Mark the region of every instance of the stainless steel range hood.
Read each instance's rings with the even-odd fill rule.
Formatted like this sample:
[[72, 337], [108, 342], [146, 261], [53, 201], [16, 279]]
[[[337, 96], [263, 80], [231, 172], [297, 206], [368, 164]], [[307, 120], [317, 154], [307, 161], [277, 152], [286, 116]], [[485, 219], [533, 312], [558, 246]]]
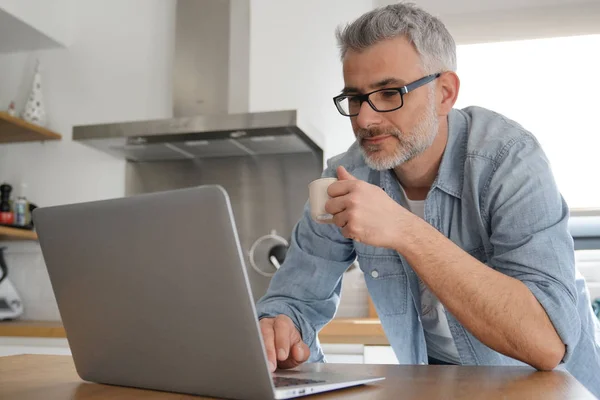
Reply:
[[[173, 65], [172, 118], [73, 127], [73, 140], [128, 160], [125, 164], [125, 196], [213, 184], [221, 185], [229, 194], [254, 300], [258, 300], [266, 291], [275, 268], [268, 255], [272, 247], [288, 241], [294, 226], [302, 214], [308, 195], [308, 184], [322, 175], [324, 138], [310, 123], [312, 114], [304, 114], [304, 110], [270, 111], [268, 107], [281, 108], [280, 104], [289, 103], [290, 99], [278, 98], [274, 91], [263, 85], [250, 94], [249, 55], [249, 0], [178, 0]], [[198, 230], [211, 230], [211, 226], [198, 226]], [[262, 112], [248, 113], [253, 108]], [[202, 260], [198, 260], [198, 266], [203, 267]], [[278, 234], [281, 240], [273, 240]]]
[[162, 161], [214, 157], [249, 156], [313, 152], [322, 158], [322, 143], [319, 134], [307, 123], [299, 120], [297, 110], [241, 114], [221, 114], [134, 122], [79, 126], [73, 128], [73, 139], [103, 151], [131, 161]]
[[295, 110], [249, 113], [250, 62], [249, 51], [249, 2], [237, 0], [177, 0], [173, 65], [173, 118], [168, 119], [81, 126], [73, 127], [73, 139], [85, 144], [133, 162], [146, 161], [162, 161], [239, 156], [251, 156], [313, 152], [322, 161], [324, 143], [320, 134]]

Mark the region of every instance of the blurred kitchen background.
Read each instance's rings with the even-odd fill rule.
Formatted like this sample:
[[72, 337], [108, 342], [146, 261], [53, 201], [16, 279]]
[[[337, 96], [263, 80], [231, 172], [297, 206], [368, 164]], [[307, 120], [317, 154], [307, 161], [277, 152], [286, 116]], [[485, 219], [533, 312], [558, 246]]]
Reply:
[[[45, 132], [22, 144], [16, 134], [7, 139], [2, 134], [15, 131], [16, 121], [0, 113], [0, 182], [13, 186], [13, 204], [20, 194], [39, 207], [111, 198], [207, 183], [222, 183], [231, 194], [255, 300], [263, 294], [274, 269], [272, 255], [279, 257], [307, 198], [307, 183], [320, 176], [325, 159], [344, 151], [354, 140], [349, 120], [339, 115], [330, 99], [344, 87], [334, 29], [373, 8], [393, 1], [371, 0], [0, 0], [0, 112], [12, 108], [21, 116], [39, 76], [47, 129], [61, 135], [60, 139]], [[508, 115], [536, 135], [551, 160], [556, 179], [572, 211], [571, 231], [576, 241], [578, 270], [587, 277], [593, 298], [600, 298], [600, 188], [598, 184], [600, 129], [595, 120], [600, 82], [593, 74], [600, 69], [600, 2], [596, 0], [518, 0], [468, 1], [421, 0], [416, 3], [442, 18], [457, 42], [461, 91], [457, 106], [480, 105]], [[11, 279], [25, 307], [20, 320], [52, 330], [57, 326], [43, 323], [60, 319], [39, 246], [23, 229], [1, 230], [0, 239]], [[371, 332], [363, 343], [346, 335], [328, 341], [329, 360], [349, 362], [394, 361], [385, 345], [369, 348], [369, 344], [386, 344]], [[360, 269], [352, 267], [344, 276], [341, 306], [336, 318], [360, 322], [373, 315]], [[68, 352], [66, 341], [53, 333], [26, 340], [15, 330], [3, 330], [0, 321], [0, 355], [22, 352]]]

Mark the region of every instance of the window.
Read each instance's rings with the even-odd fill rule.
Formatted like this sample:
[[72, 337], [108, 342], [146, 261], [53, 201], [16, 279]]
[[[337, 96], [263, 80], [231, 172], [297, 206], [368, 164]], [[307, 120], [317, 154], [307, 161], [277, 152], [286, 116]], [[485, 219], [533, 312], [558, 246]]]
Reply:
[[559, 188], [571, 209], [591, 208], [600, 210], [600, 75], [600, 35], [584, 36], [458, 46], [458, 73], [461, 79], [461, 88], [456, 108], [462, 108], [471, 105], [481, 106], [500, 113], [517, 122], [537, 137], [549, 159]]

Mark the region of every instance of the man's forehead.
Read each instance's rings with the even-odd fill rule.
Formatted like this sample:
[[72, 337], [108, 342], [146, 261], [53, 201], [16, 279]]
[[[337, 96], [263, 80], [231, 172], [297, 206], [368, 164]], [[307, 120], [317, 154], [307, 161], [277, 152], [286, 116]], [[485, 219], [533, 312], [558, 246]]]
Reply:
[[362, 85], [358, 84], [354, 84], [350, 82], [346, 82], [346, 84], [341, 93], [361, 93], [386, 87], [399, 87], [404, 86], [408, 83], [404, 79], [397, 77], [392, 76], [388, 76], [381, 79], [375, 80]]
[[421, 59], [412, 45], [402, 37], [390, 40], [384, 41], [363, 50], [348, 50], [343, 60], [343, 70], [345, 89], [355, 89], [359, 93], [389, 85], [404, 86], [414, 77], [418, 78], [422, 72]]

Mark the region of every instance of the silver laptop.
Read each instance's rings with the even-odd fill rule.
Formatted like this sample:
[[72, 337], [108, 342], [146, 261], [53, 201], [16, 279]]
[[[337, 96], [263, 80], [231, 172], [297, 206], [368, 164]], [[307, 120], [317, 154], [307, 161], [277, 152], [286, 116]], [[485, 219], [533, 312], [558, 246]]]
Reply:
[[270, 374], [230, 203], [226, 191], [218, 185], [193, 188], [103, 201], [36, 209], [33, 216], [45, 260], [78, 374], [85, 381], [233, 399], [284, 399], [377, 381], [383, 377], [316, 374], [293, 371]]

